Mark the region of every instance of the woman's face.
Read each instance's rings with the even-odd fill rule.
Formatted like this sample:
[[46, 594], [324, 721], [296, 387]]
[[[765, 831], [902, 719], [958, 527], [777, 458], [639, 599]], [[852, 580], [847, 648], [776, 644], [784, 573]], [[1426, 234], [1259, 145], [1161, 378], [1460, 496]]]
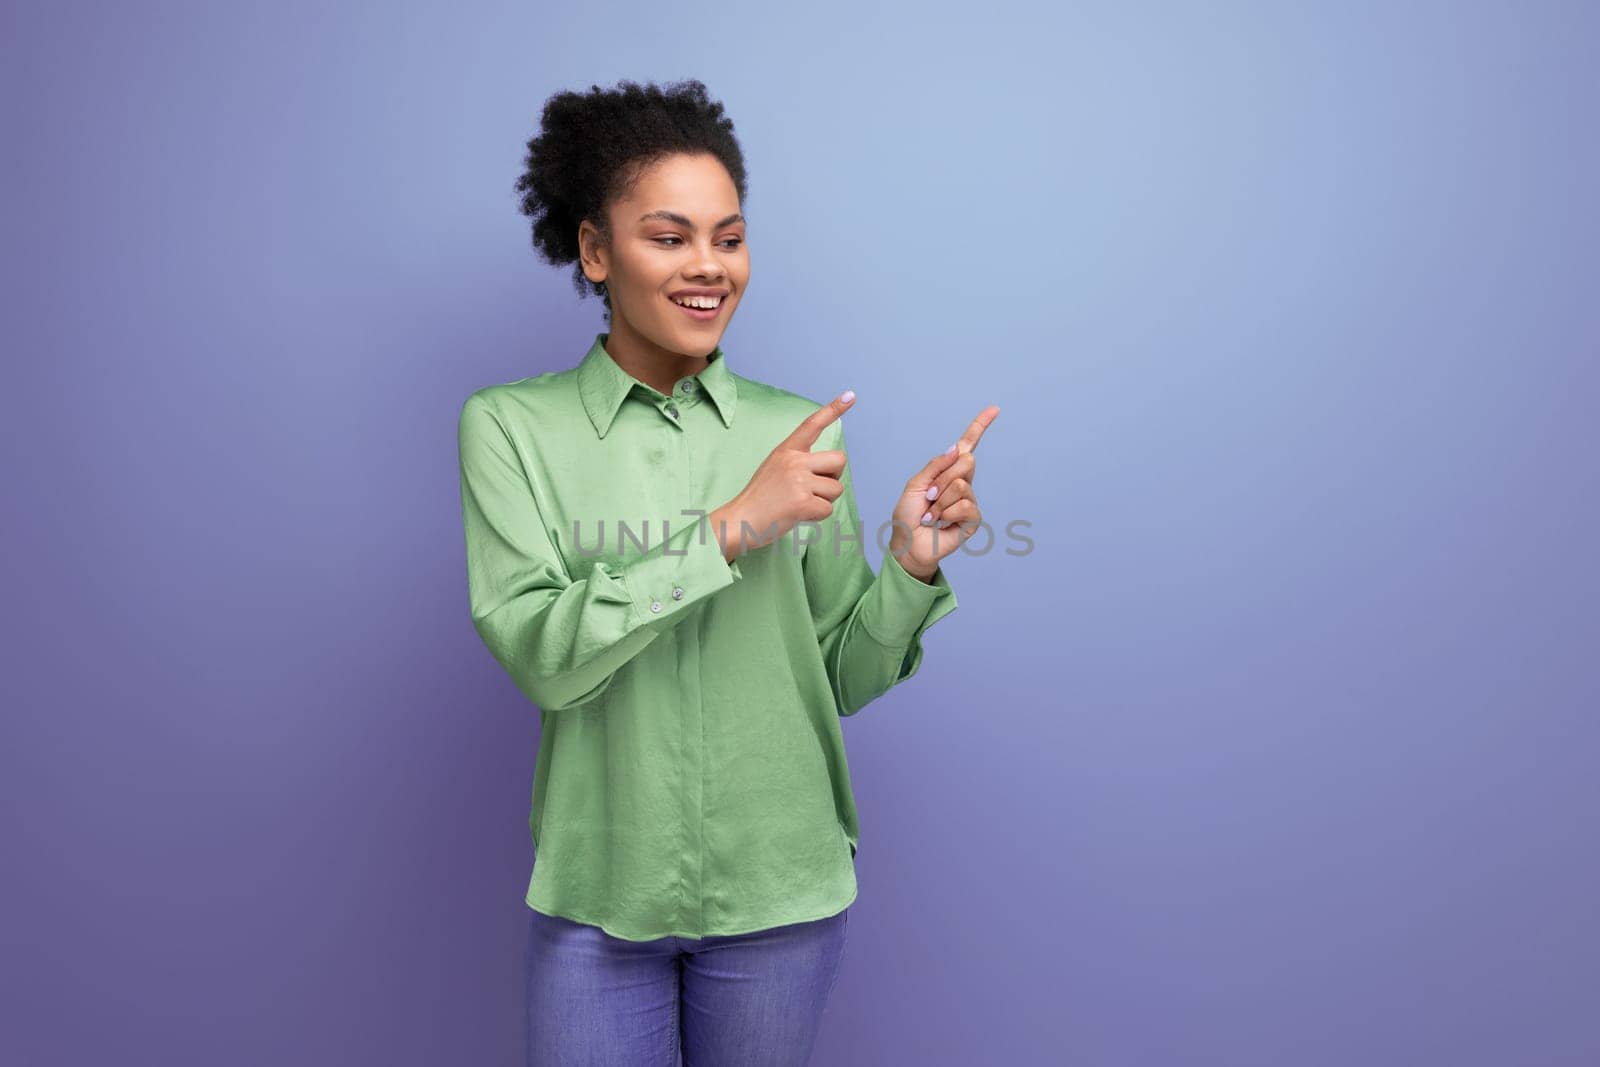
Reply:
[[[585, 274], [593, 281], [605, 281], [611, 304], [613, 332], [630, 333], [669, 352], [698, 358], [707, 355], [717, 347], [747, 284], [750, 266], [737, 190], [725, 167], [714, 156], [674, 154], [647, 168], [628, 194], [608, 207], [612, 236], [610, 249], [600, 247], [594, 227], [585, 220], [579, 233]], [[701, 303], [706, 309], [684, 307], [682, 302]]]

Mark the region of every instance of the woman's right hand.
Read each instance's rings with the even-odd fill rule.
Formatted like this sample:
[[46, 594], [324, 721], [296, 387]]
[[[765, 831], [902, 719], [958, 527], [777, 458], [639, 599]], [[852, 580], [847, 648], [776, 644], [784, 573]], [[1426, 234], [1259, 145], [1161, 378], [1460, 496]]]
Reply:
[[811, 414], [767, 456], [744, 489], [733, 499], [710, 513], [711, 526], [730, 561], [750, 550], [772, 543], [802, 521], [820, 522], [832, 516], [833, 502], [844, 492], [840, 477], [848, 458], [842, 450], [811, 451], [823, 430], [835, 421], [852, 405], [856, 395], [849, 390]]

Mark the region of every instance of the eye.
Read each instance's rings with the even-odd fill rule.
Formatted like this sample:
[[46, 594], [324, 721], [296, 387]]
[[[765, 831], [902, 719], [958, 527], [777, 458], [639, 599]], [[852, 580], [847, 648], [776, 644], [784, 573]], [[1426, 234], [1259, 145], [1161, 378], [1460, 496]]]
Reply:
[[[664, 235], [652, 239], [654, 243], [666, 247], [676, 247], [682, 243], [682, 239], [674, 235]], [[725, 239], [718, 243], [730, 251], [738, 249], [744, 242], [742, 238], [735, 237]]]

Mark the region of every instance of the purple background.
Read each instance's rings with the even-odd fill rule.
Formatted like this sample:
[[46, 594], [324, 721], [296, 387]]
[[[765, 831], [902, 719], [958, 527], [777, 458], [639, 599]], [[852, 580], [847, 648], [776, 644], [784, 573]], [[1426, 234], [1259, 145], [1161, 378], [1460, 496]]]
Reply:
[[[1600, 1063], [1597, 482], [1600, 13], [1585, 4], [1132, 5], [956, 8], [616, 6], [7, 4], [0, 29], [5, 97], [5, 627], [0, 1061], [10, 1064], [510, 1064], [518, 1062], [528, 803], [538, 719], [479, 643], [468, 618], [454, 436], [460, 402], [478, 386], [575, 364], [602, 322], [533, 251], [510, 189], [544, 97], [560, 88], [695, 75], [728, 105], [748, 153], [753, 284], [723, 345], [736, 370], [822, 400], [853, 387], [852, 458], [864, 515], [885, 517], [897, 486], [989, 402], [1001, 405], [976, 481], [997, 549], [946, 563], [962, 607], [929, 635], [923, 672], [847, 724], [862, 820], [861, 893], [818, 1064], [1552, 1065]], [[1005, 556], [1010, 520], [1031, 522], [1032, 554]]]

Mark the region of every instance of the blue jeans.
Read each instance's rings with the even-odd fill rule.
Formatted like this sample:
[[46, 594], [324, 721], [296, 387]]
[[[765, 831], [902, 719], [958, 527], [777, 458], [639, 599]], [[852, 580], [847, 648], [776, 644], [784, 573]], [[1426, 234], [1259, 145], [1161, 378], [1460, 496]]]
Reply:
[[597, 927], [531, 910], [525, 961], [527, 1063], [541, 1067], [592, 1065], [639, 1067], [759, 1067], [807, 1064], [817, 1035], [822, 1013], [838, 973], [845, 940], [849, 909], [831, 917], [744, 934], [690, 939], [671, 936], [643, 943], [616, 938]]

